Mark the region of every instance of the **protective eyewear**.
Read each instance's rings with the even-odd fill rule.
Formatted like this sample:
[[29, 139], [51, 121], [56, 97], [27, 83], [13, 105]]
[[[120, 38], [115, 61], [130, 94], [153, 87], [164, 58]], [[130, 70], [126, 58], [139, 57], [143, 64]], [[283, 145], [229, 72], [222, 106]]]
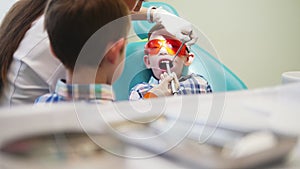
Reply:
[[[181, 41], [173, 39], [159, 40], [161, 39], [153, 39], [148, 42], [145, 47], [145, 52], [150, 55], [154, 55], [158, 54], [162, 47], [165, 47], [169, 55], [175, 55], [176, 53], [179, 49], [182, 43]], [[184, 45], [181, 50], [178, 54], [178, 56], [185, 56], [187, 51], [188, 52], [189, 52], [188, 49], [186, 45]]]

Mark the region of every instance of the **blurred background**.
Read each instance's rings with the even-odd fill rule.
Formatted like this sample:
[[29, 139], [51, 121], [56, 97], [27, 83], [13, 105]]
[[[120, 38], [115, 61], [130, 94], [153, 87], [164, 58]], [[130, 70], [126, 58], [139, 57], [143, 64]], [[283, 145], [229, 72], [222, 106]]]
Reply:
[[[281, 84], [281, 73], [288, 71], [300, 70], [300, 1], [298, 0], [185, 0], [150, 0], [155, 1], [165, 2], [176, 8], [180, 16], [188, 20], [203, 33], [204, 33], [214, 46], [217, 52], [219, 58], [222, 62], [245, 82], [249, 89], [277, 85]], [[9, 8], [16, 0], [0, 0], [0, 21]]]

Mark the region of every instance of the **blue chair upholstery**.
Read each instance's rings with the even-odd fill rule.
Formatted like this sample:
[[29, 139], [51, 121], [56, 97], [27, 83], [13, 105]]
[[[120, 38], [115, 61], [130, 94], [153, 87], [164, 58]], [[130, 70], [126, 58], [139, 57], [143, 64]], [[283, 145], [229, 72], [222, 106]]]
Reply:
[[190, 72], [196, 73], [202, 75], [208, 81], [212, 88], [213, 92], [220, 92], [227, 91], [240, 90], [247, 89], [246, 85], [245, 85], [241, 79], [237, 77], [234, 73], [212, 55], [197, 45], [193, 45], [191, 49], [191, 50], [195, 55], [195, 57], [193, 62], [188, 68]]
[[[247, 89], [246, 85], [231, 71], [217, 59], [209, 53], [200, 47], [196, 44], [191, 47], [191, 52], [195, 53], [195, 57], [193, 63], [188, 67], [184, 67], [183, 75], [189, 73], [193, 73], [202, 75], [209, 83], [211, 85], [213, 92], [218, 92], [238, 90]], [[120, 78], [115, 82], [113, 86], [115, 91], [117, 100], [127, 100], [131, 89], [133, 87], [137, 84], [143, 82], [148, 82], [152, 74], [151, 70], [146, 68], [144, 64], [143, 58], [144, 54], [144, 47], [147, 41], [143, 40], [138, 42], [132, 42], [127, 45], [125, 64], [124, 70]], [[133, 25], [136, 32], [138, 36], [142, 39], [147, 38], [147, 34], [153, 25], [145, 21], [134, 21]], [[169, 5], [164, 3], [156, 2], [146, 2], [144, 6], [163, 6], [163, 8], [167, 7], [169, 11], [177, 15], [176, 10]]]

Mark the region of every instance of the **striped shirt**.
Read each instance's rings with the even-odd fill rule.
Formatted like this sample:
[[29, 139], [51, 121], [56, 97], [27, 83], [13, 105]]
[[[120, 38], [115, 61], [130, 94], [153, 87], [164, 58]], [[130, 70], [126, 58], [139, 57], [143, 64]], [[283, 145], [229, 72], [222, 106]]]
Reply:
[[115, 97], [114, 98], [113, 90], [111, 85], [103, 84], [66, 84], [63, 80], [59, 80], [56, 85], [56, 88], [54, 93], [44, 94], [46, 95], [41, 96], [35, 100], [35, 103], [39, 104], [40, 103], [54, 103], [64, 101], [76, 101], [80, 100], [93, 101], [102, 102], [113, 101]]
[[[208, 83], [203, 77], [204, 76], [193, 74], [191, 74], [186, 76], [182, 76], [179, 80], [180, 87], [179, 88], [178, 95], [197, 94], [211, 93], [212, 91], [211, 87]], [[129, 100], [136, 100], [143, 99], [143, 96], [155, 86], [159, 84], [159, 81], [153, 77], [151, 77], [149, 82], [147, 83], [143, 82], [143, 83], [138, 84], [132, 88], [130, 93]]]

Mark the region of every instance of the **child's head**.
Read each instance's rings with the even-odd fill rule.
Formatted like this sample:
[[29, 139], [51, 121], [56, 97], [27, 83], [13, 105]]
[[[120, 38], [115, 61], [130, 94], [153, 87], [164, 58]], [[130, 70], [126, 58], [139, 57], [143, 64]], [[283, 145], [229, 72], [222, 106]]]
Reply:
[[[50, 44], [54, 54], [64, 65], [69, 70], [73, 71], [76, 63], [76, 66], [91, 67], [101, 67], [99, 64], [100, 60], [105, 59], [107, 55], [112, 54], [116, 55], [115, 51], [120, 52], [119, 54], [124, 55], [125, 41], [127, 35], [130, 27], [130, 19], [127, 17], [123, 17], [129, 15], [129, 10], [124, 0], [50, 0], [45, 13], [45, 27], [49, 36]], [[93, 44], [93, 49], [97, 48], [98, 52], [100, 48], [101, 53], [96, 53], [100, 58], [96, 62], [93, 54], [84, 55], [84, 58], [78, 63], [76, 62], [83, 47], [90, 37], [96, 33], [100, 28], [105, 30], [105, 26], [122, 17], [120, 24], [112, 29], [106, 29], [105, 34], [97, 37], [102, 44]], [[113, 48], [109, 48], [113, 44], [119, 49]]]
[[[157, 79], [160, 79], [160, 75], [164, 72], [166, 72], [165, 68], [162, 63], [163, 61], [167, 61], [171, 62], [182, 43], [174, 36], [168, 32], [166, 30], [161, 24], [157, 24], [149, 31], [148, 38], [148, 42], [145, 47], [145, 51], [144, 62], [147, 68], [151, 68], [154, 75]], [[171, 65], [171, 71], [176, 73], [177, 77], [181, 77], [184, 66], [188, 66], [192, 63], [194, 56], [192, 53], [189, 53], [188, 48], [184, 45], [179, 54]]]

